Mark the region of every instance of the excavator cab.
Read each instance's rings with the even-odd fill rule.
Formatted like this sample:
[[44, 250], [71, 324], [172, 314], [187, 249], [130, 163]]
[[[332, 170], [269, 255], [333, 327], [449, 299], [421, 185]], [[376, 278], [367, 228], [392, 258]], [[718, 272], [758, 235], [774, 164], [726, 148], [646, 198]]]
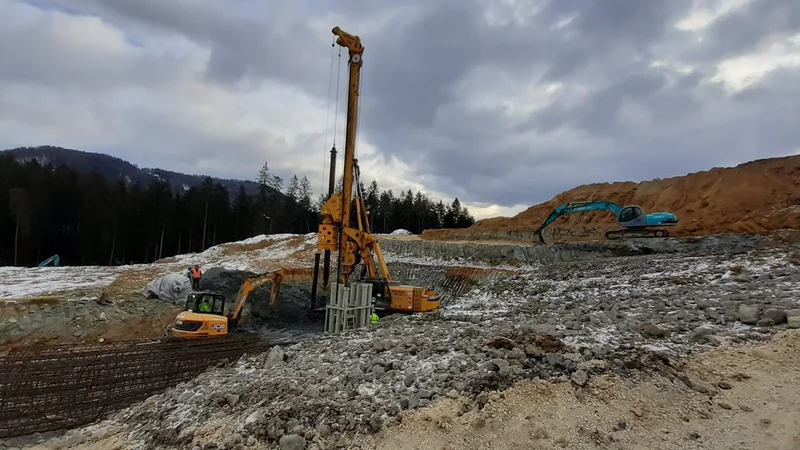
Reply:
[[623, 208], [618, 215], [618, 223], [622, 226], [630, 228], [635, 228], [647, 226], [646, 216], [642, 207], [635, 205], [631, 205]]
[[188, 295], [185, 307], [185, 311], [196, 312], [208, 314], [212, 314], [224, 316], [225, 296], [221, 294], [210, 292], [193, 292]]

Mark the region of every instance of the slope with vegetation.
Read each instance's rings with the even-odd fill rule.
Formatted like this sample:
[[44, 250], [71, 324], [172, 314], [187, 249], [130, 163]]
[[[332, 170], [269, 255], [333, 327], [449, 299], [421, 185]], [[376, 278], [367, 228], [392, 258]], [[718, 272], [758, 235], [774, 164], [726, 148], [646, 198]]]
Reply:
[[[320, 196], [316, 202], [312, 201], [314, 194], [307, 177], [294, 175], [286, 182], [264, 163], [256, 182], [218, 179], [204, 176], [200, 185], [185, 184], [198, 177], [154, 169], [140, 170], [128, 162], [106, 155], [67, 150], [54, 147], [41, 147], [26, 152], [12, 151], [0, 152], [0, 265], [34, 265], [54, 254], [60, 254], [62, 265], [109, 265], [150, 262], [182, 253], [203, 251], [211, 246], [260, 234], [315, 232], [320, 219], [319, 211], [327, 196]], [[374, 180], [364, 191], [374, 232], [382, 233], [402, 228], [417, 232], [430, 228], [470, 226], [475, 220], [457, 200], [448, 206], [409, 190], [396, 195], [390, 190], [381, 192]], [[256, 185], [255, 193], [251, 193], [250, 185]]]
[[[462, 230], [428, 230], [421, 236], [426, 239], [474, 240], [479, 239], [533, 241], [535, 231], [556, 206], [566, 202], [588, 200], [608, 200], [622, 205], [637, 204], [648, 212], [669, 211], [677, 215], [680, 224], [669, 229], [671, 235], [678, 236], [705, 235], [723, 233], [763, 233], [781, 229], [800, 229], [800, 155], [751, 161], [731, 168], [718, 168], [677, 177], [640, 182], [601, 183], [585, 185], [560, 194], [547, 202], [535, 205], [513, 217], [492, 218], [479, 221], [470, 227]], [[618, 228], [614, 215], [609, 212], [571, 214], [560, 218], [546, 229], [544, 235], [547, 241], [593, 239], [602, 239], [605, 231]]]

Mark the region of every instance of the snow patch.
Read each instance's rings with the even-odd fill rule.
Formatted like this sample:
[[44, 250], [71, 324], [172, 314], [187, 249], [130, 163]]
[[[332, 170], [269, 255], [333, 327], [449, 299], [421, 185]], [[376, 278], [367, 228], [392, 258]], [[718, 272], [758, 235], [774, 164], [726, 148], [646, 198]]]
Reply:
[[59, 267], [30, 268], [20, 267], [0, 267], [0, 299], [47, 295], [83, 289], [101, 289], [113, 283], [117, 279], [119, 269], [95, 266], [63, 266]]

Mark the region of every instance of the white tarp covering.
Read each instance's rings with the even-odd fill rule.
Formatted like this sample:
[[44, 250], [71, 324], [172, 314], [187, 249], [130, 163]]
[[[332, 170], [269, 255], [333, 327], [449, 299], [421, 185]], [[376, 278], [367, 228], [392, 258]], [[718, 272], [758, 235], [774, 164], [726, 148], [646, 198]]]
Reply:
[[156, 297], [162, 300], [177, 303], [183, 302], [191, 291], [191, 282], [187, 276], [182, 274], [168, 274], [159, 277], [150, 282], [142, 291], [143, 295], [147, 298]]

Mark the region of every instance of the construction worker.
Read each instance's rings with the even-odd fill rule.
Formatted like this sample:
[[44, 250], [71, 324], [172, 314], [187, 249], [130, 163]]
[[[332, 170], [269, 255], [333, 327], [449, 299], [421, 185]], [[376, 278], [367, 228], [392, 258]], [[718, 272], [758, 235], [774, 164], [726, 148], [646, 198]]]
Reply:
[[199, 266], [200, 265], [195, 265], [194, 267], [190, 269], [192, 277], [192, 286], [193, 290], [199, 290], [200, 288], [200, 280], [202, 276], [202, 272]]
[[207, 298], [203, 298], [198, 308], [201, 313], [207, 313], [211, 311], [211, 307]]
[[373, 326], [377, 326], [379, 323], [379, 319], [378, 315], [374, 312], [371, 314], [370, 321], [371, 325]]

